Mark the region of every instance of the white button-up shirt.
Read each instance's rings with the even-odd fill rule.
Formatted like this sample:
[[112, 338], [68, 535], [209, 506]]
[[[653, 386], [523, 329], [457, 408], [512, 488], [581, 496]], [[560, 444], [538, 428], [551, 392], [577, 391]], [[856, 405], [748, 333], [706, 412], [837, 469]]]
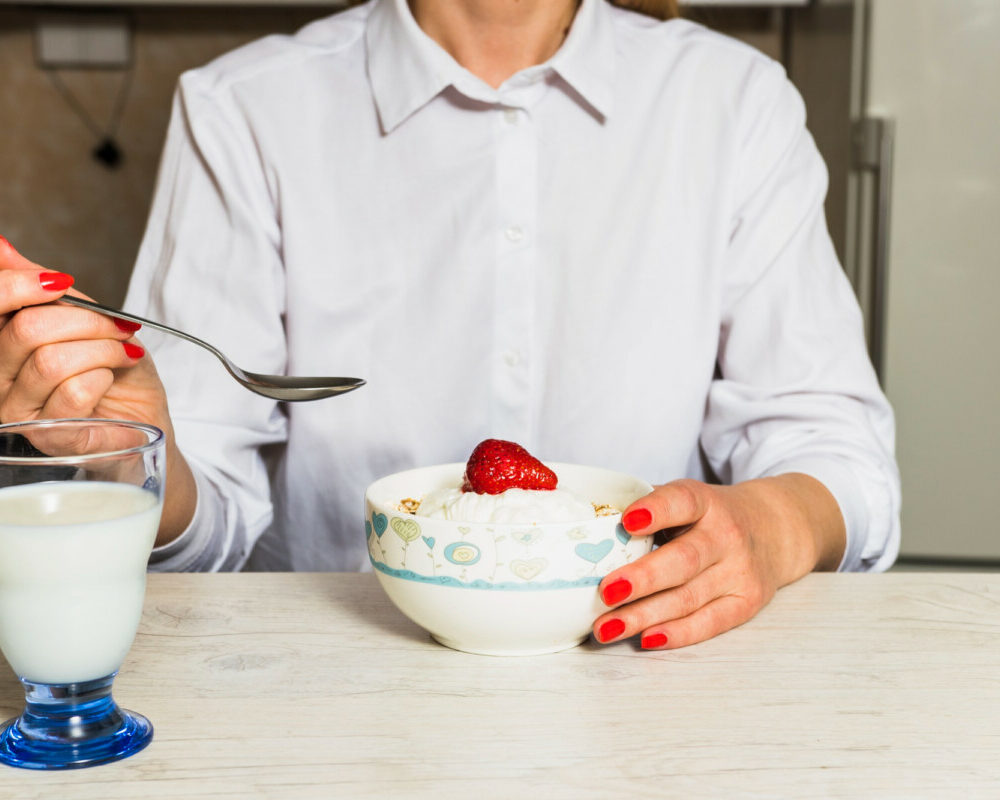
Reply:
[[364, 377], [369, 385], [334, 400], [278, 405], [240, 388], [209, 355], [181, 341], [143, 332], [164, 380], [180, 446], [194, 468], [199, 496], [195, 520], [180, 538], [153, 553], [156, 569], [365, 569], [363, 493], [370, 480], [407, 467], [462, 460], [487, 436], [517, 440], [543, 460], [585, 463], [626, 471], [658, 484], [685, 476], [730, 482], [793, 471], [818, 477], [837, 499], [849, 532], [842, 569], [884, 569], [897, 552], [899, 489], [893, 454], [893, 417], [866, 357], [859, 309], [832, 249], [823, 218], [826, 172], [804, 123], [803, 104], [778, 65], [750, 48], [685, 21], [658, 22], [595, 0], [584, 0], [562, 48], [546, 63], [520, 71], [495, 90], [463, 68], [418, 28], [403, 0], [377, 0], [309, 25], [295, 36], [268, 36], [181, 77], [150, 219], [126, 306], [205, 338], [252, 371]]

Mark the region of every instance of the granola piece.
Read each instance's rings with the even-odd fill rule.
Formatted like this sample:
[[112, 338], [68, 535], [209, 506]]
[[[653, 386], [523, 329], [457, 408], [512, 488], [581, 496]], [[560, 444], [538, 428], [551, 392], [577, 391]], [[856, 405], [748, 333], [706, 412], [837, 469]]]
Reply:
[[421, 500], [412, 498], [404, 498], [399, 505], [399, 510], [405, 513], [412, 514], [416, 514], [421, 504]]

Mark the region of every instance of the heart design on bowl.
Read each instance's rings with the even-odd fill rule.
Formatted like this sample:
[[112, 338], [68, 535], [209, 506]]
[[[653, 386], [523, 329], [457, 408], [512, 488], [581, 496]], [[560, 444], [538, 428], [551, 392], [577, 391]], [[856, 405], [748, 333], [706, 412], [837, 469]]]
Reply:
[[526, 560], [520, 559], [511, 560], [509, 568], [512, 573], [523, 580], [530, 581], [542, 572], [548, 565], [548, 561], [543, 558], [534, 558]]
[[420, 534], [420, 526], [413, 520], [394, 517], [391, 521], [391, 526], [393, 530], [404, 542], [408, 543], [416, 539]]
[[377, 537], [381, 538], [381, 537], [386, 531], [388, 523], [388, 519], [386, 515], [378, 512], [373, 512], [372, 517], [372, 524]]
[[581, 543], [575, 546], [575, 550], [576, 554], [583, 559], [591, 563], [596, 564], [608, 555], [613, 547], [613, 542], [610, 538], [597, 543]]
[[541, 539], [542, 533], [537, 530], [529, 530], [527, 531], [518, 531], [511, 534], [514, 540], [524, 545], [529, 545]]

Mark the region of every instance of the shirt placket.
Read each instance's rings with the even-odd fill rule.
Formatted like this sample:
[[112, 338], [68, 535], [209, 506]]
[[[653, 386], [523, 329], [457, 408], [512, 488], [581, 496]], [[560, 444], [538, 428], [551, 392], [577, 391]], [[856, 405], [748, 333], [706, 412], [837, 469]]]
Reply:
[[494, 286], [495, 306], [493, 360], [493, 390], [492, 426], [496, 435], [526, 443], [532, 440], [532, 369], [536, 360], [534, 326], [536, 298], [535, 272], [538, 255], [537, 203], [538, 191], [538, 140], [528, 101], [533, 100], [530, 86], [515, 96], [504, 96], [495, 112], [496, 140], [497, 212], [495, 237], [497, 252]]

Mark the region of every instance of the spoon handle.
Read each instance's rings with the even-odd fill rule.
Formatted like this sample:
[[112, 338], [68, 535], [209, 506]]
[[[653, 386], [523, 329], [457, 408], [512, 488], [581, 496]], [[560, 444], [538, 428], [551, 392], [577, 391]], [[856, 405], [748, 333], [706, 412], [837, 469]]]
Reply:
[[158, 322], [152, 321], [142, 317], [103, 305], [94, 301], [64, 294], [58, 301], [95, 311], [104, 315], [129, 321], [179, 337], [202, 347], [214, 354], [235, 377], [234, 371], [235, 367], [223, 353], [205, 341], [179, 330]]
[[273, 400], [290, 402], [316, 400], [349, 392], [365, 384], [363, 379], [338, 377], [308, 377], [264, 374], [245, 371], [234, 364], [219, 350], [205, 341], [172, 327], [103, 305], [99, 303], [73, 296], [65, 295], [55, 301], [87, 309], [111, 317], [125, 320], [179, 337], [205, 349], [214, 355], [236, 381], [251, 391]]

